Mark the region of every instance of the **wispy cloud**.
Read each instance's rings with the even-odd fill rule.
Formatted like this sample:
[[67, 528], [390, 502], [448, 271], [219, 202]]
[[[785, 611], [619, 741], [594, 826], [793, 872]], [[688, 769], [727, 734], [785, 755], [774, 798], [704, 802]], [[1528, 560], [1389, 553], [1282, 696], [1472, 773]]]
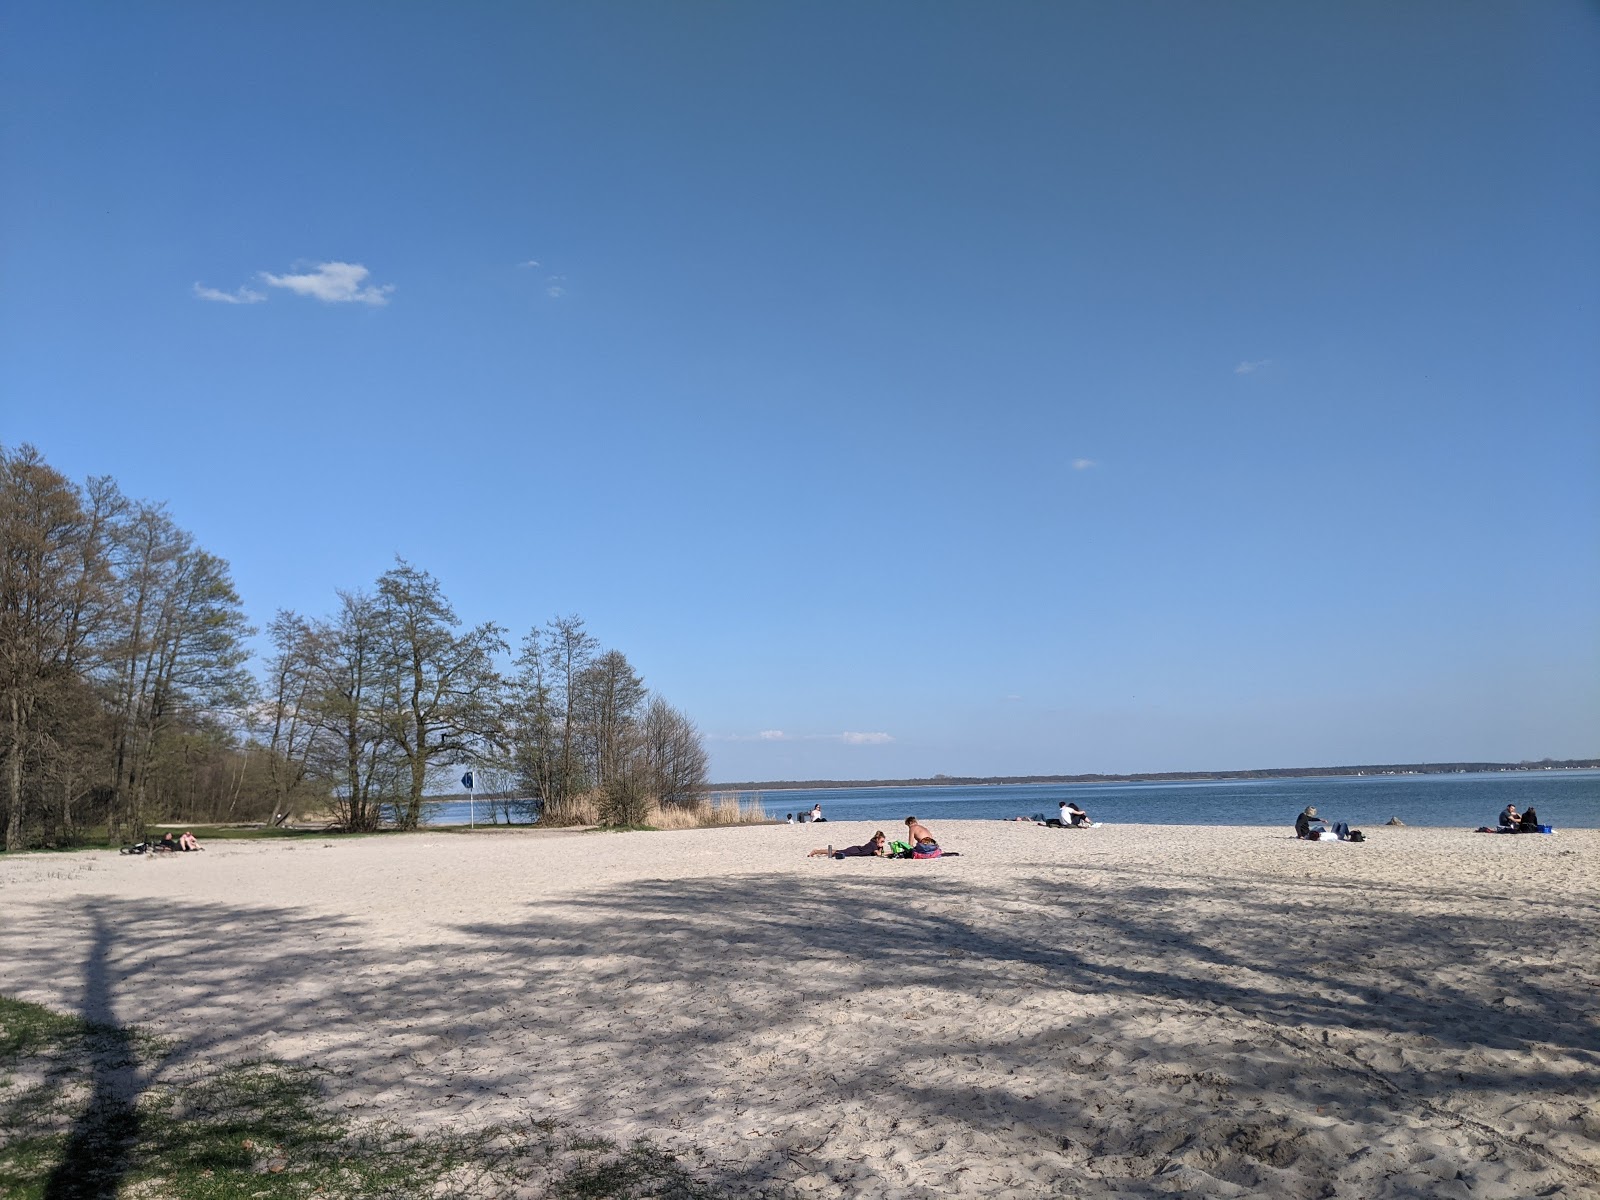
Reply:
[[265, 294], [243, 286], [232, 292], [227, 292], [195, 282], [192, 288], [196, 297], [206, 301], [229, 304], [253, 304], [263, 302], [268, 298]]
[[1271, 364], [1273, 360], [1268, 358], [1259, 360], [1245, 360], [1238, 363], [1234, 369], [1234, 374], [1246, 375], [1254, 373]]
[[328, 303], [361, 303], [377, 306], [387, 304], [389, 295], [396, 289], [394, 284], [376, 285], [365, 284], [371, 272], [363, 265], [343, 262], [326, 262], [315, 265], [315, 269], [304, 273], [277, 275], [267, 272], [260, 273], [261, 280], [270, 286], [284, 289]]
[[1085, 458], [1078, 458], [1071, 460], [1070, 464], [1072, 469], [1080, 471], [1092, 469], [1099, 465], [1096, 460]]
[[565, 275], [552, 275], [546, 281], [546, 294], [552, 298], [559, 298], [567, 294], [567, 290], [565, 286], [566, 280]]
[[731, 734], [709, 735], [710, 740], [734, 742], [786, 742], [827, 741], [838, 742], [848, 745], [875, 745], [894, 742], [892, 735], [884, 732], [862, 732], [848, 731], [837, 733], [792, 734], [779, 730], [764, 730], [753, 734]]
[[537, 268], [541, 266], [540, 260], [529, 259], [518, 263], [519, 268]]

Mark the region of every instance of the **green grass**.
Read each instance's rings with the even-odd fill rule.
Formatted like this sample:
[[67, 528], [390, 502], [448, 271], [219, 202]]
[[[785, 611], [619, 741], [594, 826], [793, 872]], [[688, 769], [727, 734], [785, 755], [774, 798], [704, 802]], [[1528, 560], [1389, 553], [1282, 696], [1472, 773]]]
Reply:
[[0, 1195], [10, 1200], [101, 1200], [117, 1195], [152, 1200], [263, 1200], [321, 1198], [501, 1197], [529, 1188], [550, 1200], [715, 1199], [723, 1195], [649, 1140], [622, 1147], [603, 1139], [579, 1136], [551, 1121], [420, 1136], [386, 1122], [355, 1123], [325, 1103], [320, 1072], [265, 1059], [200, 1070], [177, 1062], [169, 1046], [133, 1030], [89, 1023], [0, 996]]

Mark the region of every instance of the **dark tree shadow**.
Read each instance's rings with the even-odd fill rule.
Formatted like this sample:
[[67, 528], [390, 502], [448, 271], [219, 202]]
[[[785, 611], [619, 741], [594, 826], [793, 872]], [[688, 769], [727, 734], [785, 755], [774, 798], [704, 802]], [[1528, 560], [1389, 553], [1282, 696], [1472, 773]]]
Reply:
[[89, 1025], [85, 1041], [92, 1068], [90, 1096], [73, 1125], [61, 1158], [45, 1184], [44, 1200], [111, 1200], [132, 1166], [138, 1148], [141, 1124], [136, 1102], [143, 1086], [138, 1053], [131, 1032], [118, 1023], [114, 1008], [108, 956], [111, 936], [104, 914], [96, 907], [91, 910], [92, 929], [88, 954], [83, 966], [83, 990], [79, 1013]]

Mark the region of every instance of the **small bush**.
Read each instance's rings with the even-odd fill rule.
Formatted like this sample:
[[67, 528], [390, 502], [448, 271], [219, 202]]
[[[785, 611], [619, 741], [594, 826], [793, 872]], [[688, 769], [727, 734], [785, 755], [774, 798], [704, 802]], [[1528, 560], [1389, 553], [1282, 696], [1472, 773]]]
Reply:
[[608, 781], [601, 793], [600, 812], [602, 823], [613, 826], [636, 827], [647, 825], [656, 806], [654, 799], [645, 789], [642, 780], [631, 774], [622, 774]]

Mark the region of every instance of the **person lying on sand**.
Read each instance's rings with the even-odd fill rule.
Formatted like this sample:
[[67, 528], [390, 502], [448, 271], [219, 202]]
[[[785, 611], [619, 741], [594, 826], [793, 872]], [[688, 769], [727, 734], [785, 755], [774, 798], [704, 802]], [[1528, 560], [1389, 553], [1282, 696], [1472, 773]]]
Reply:
[[808, 857], [826, 856], [838, 859], [859, 856], [887, 856], [887, 839], [884, 831], [878, 831], [870, 841], [860, 846], [852, 846], [836, 851], [831, 847], [821, 848], [809, 852]]
[[180, 849], [178, 842], [169, 830], [155, 844], [154, 849], [159, 851], [176, 852]]

